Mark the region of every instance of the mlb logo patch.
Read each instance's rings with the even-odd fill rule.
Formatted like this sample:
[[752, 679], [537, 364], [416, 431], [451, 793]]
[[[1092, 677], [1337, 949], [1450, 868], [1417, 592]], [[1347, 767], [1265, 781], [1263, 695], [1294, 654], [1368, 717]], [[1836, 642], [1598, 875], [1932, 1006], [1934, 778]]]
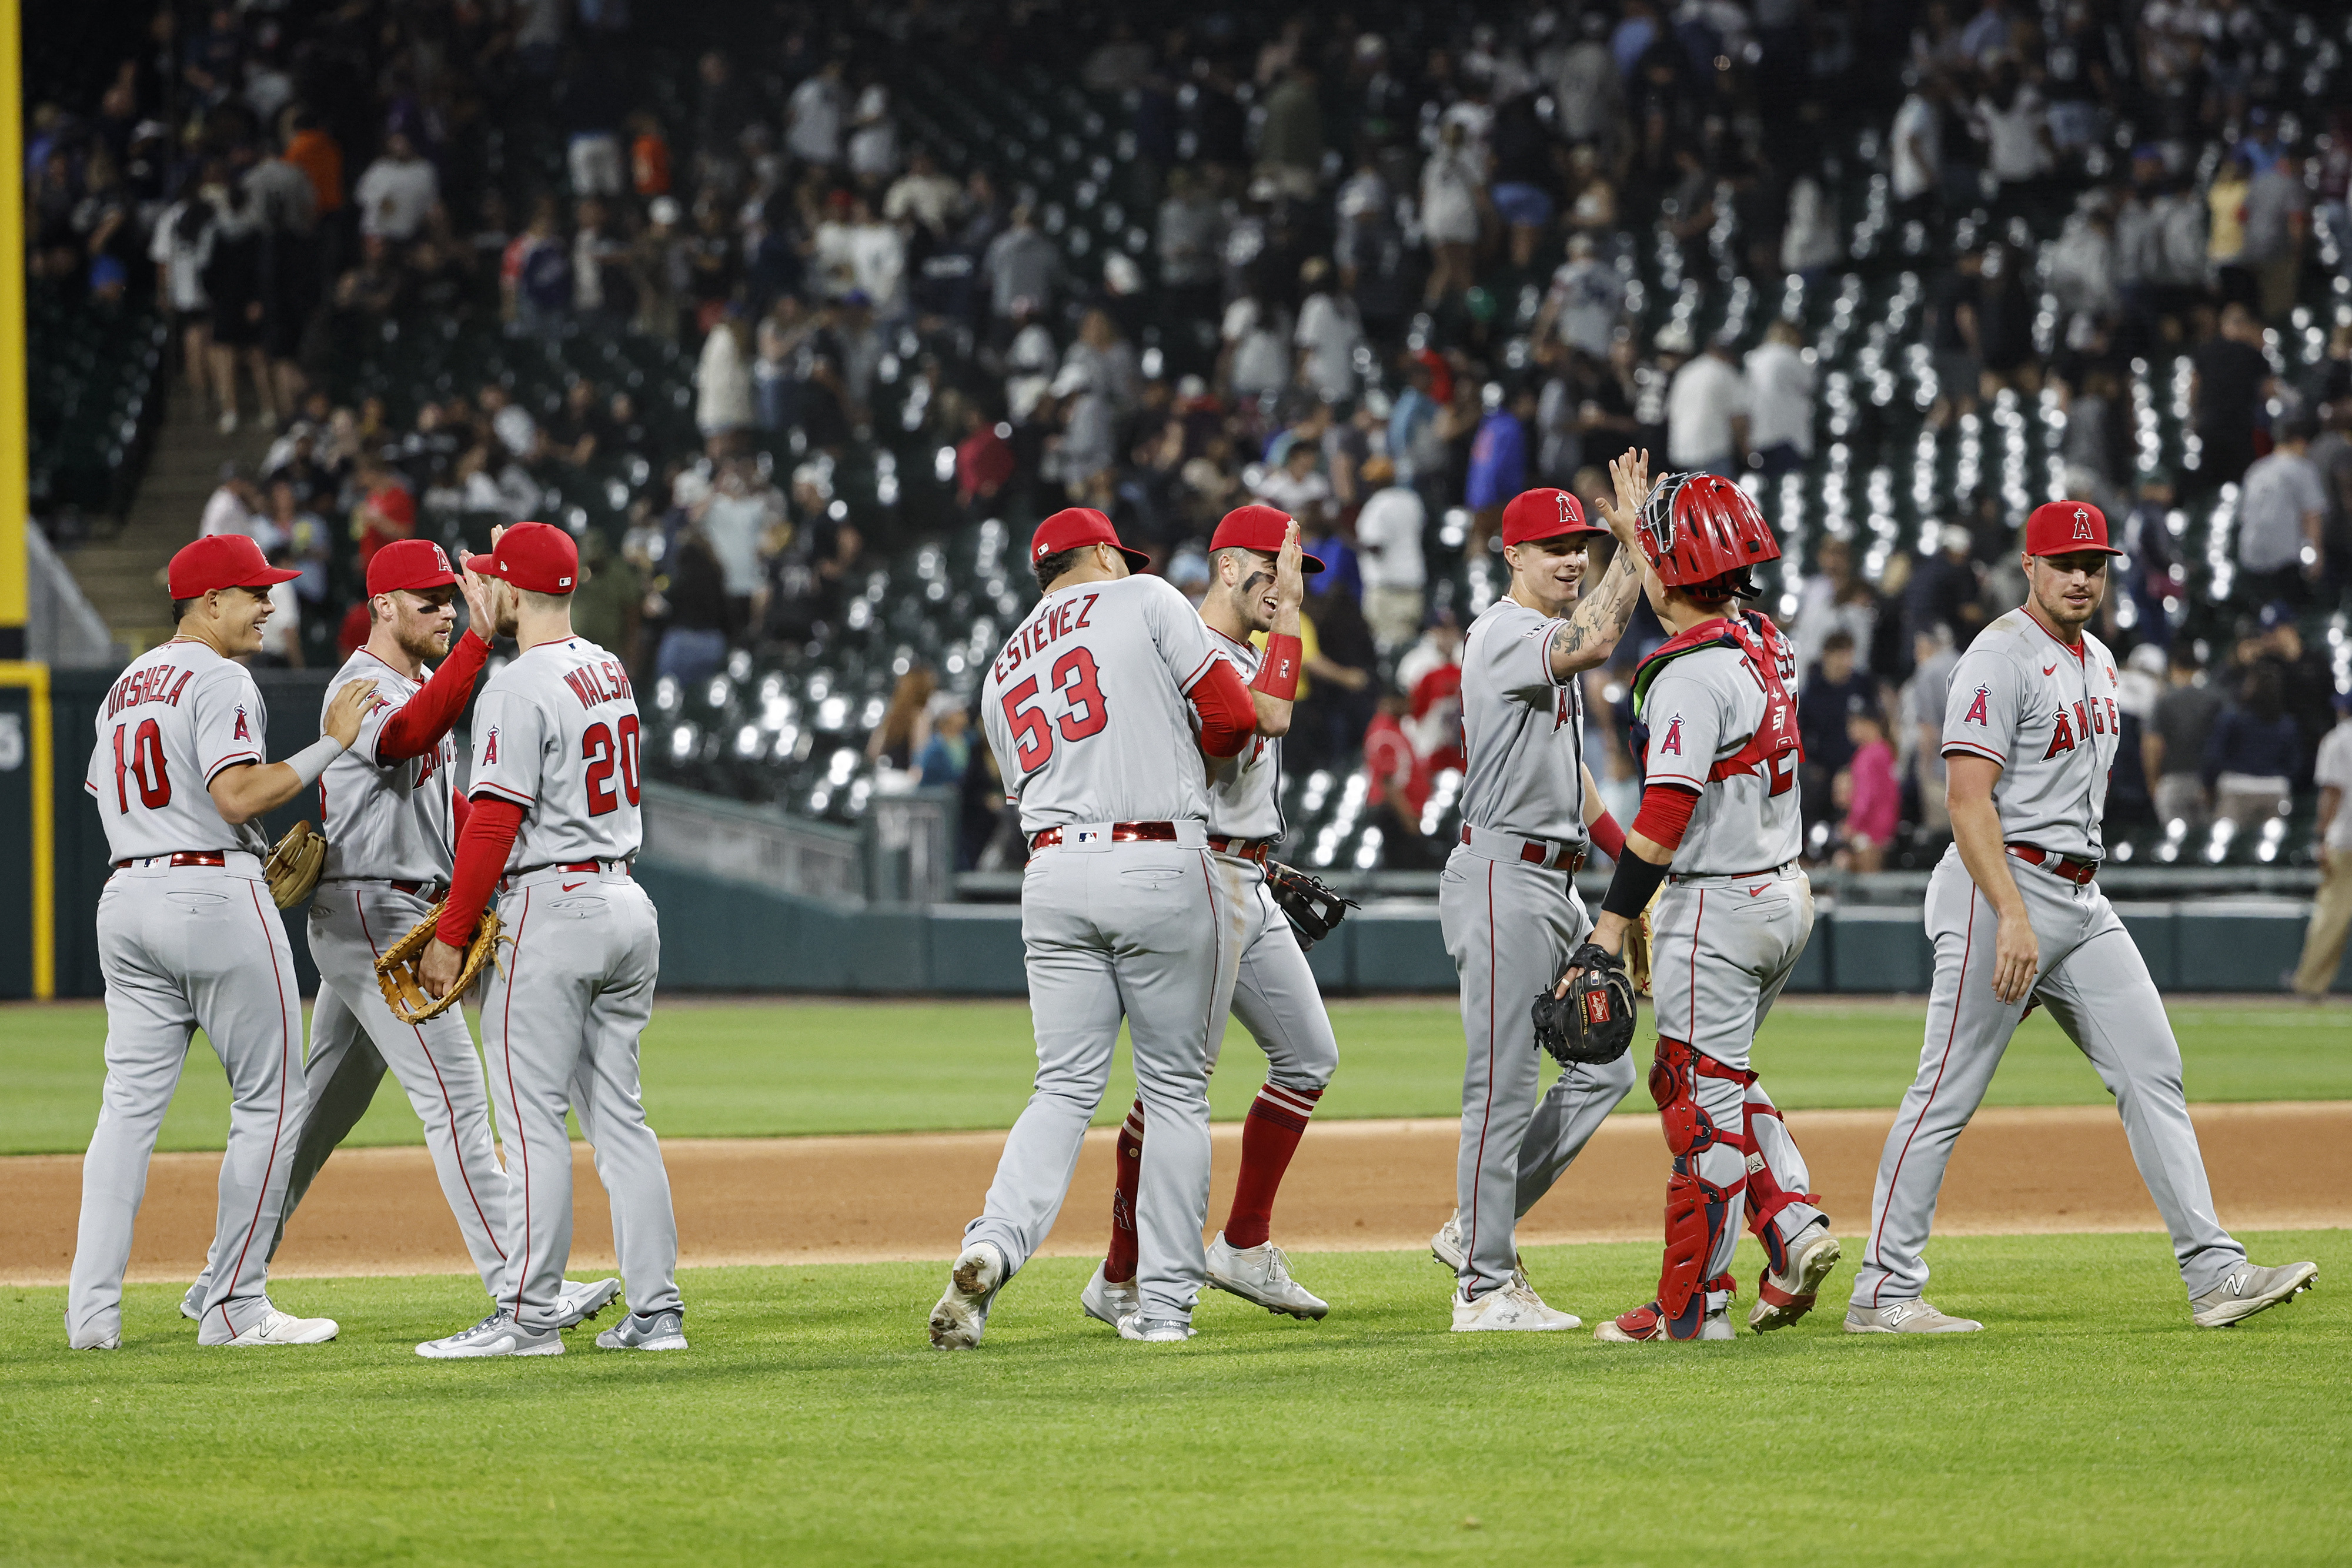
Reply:
[[1070, 841], [1076, 844], [1083, 844], [1108, 840], [1109, 835], [1107, 831], [1098, 828], [1076, 830], [1070, 836]]

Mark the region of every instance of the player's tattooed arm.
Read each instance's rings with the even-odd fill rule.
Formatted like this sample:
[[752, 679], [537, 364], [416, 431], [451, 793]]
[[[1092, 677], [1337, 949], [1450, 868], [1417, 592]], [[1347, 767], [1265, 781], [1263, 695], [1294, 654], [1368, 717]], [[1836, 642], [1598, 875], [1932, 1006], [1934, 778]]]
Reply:
[[1549, 653], [1550, 667], [1556, 681], [1606, 661], [1624, 631], [1642, 591], [1644, 565], [1636, 537], [1640, 509], [1651, 488], [1647, 453], [1645, 449], [1613, 459], [1610, 466], [1615, 491], [1614, 504], [1607, 497], [1594, 497], [1594, 508], [1607, 524], [1618, 546], [1607, 570], [1580, 594], [1576, 611], [1554, 632]]

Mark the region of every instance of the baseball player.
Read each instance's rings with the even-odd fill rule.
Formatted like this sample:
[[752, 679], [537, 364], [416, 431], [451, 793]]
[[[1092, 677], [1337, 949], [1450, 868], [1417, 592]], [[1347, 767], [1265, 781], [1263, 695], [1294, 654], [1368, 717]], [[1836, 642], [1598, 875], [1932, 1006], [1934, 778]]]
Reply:
[[[1137, 1164], [1135, 1307], [1118, 1320], [1122, 1338], [1156, 1343], [1184, 1340], [1206, 1268], [1202, 1240], [1211, 1174], [1206, 1084], [1213, 1034], [1227, 1011], [1252, 904], [1234, 860], [1209, 851], [1205, 759], [1231, 758], [1248, 746], [1258, 721], [1250, 693], [1186, 599], [1161, 578], [1131, 575], [1145, 558], [1123, 548], [1102, 513], [1073, 507], [1046, 517], [1032, 538], [1031, 561], [1044, 597], [995, 658], [982, 687], [986, 731], [1032, 852], [1024, 874], [1023, 934], [1038, 1061], [1033, 1095], [1009, 1135], [982, 1215], [970, 1223], [948, 1287], [929, 1318], [930, 1343], [945, 1350], [976, 1346], [997, 1293], [1045, 1240], [1064, 1201], [1087, 1128], [1105, 1090], [1122, 1014], [1129, 1022], [1139, 1088], [1154, 1134]], [[1258, 688], [1286, 700], [1295, 695], [1300, 653], [1279, 638], [1257, 673]]]
[[200, 1345], [265, 1346], [320, 1343], [336, 1336], [335, 1322], [280, 1312], [267, 1297], [268, 1239], [283, 1199], [294, 1134], [305, 1110], [299, 1003], [285, 929], [262, 879], [263, 841], [254, 820], [307, 790], [357, 737], [373, 681], [346, 682], [327, 706], [323, 737], [286, 762], [266, 764], [267, 714], [257, 686], [236, 658], [260, 650], [271, 586], [299, 574], [269, 567], [249, 537], [222, 533], [178, 550], [166, 569], [176, 634], [131, 663], [101, 706], [85, 784], [103, 821], [115, 869], [102, 892], [96, 922], [109, 1020], [101, 1109], [85, 1159], [81, 1208], [66, 1315], [70, 1346], [114, 1350], [121, 1341], [121, 1285], [154, 1143], [196, 1028], [202, 1028], [226, 1071], [234, 1098], [222, 1167], [211, 1283], [197, 1306]]
[[1515, 1221], [1547, 1192], [1633, 1082], [1626, 1060], [1568, 1070], [1542, 1093], [1530, 1003], [1554, 983], [1590, 925], [1572, 882], [1591, 844], [1620, 856], [1624, 837], [1604, 807], [1582, 758], [1584, 715], [1578, 674], [1605, 660], [1629, 621], [1643, 578], [1633, 526], [1648, 485], [1646, 452], [1612, 463], [1617, 503], [1597, 502], [1620, 549], [1591, 591], [1582, 592], [1589, 538], [1595, 533], [1572, 496], [1551, 488], [1527, 491], [1505, 507], [1500, 531], [1512, 586], [1475, 621], [1464, 639], [1462, 695], [1466, 753], [1461, 838], [1440, 878], [1441, 928], [1459, 977], [1466, 1051], [1456, 1211], [1433, 1239], [1432, 1253], [1458, 1274], [1452, 1322], [1454, 1332], [1565, 1330], [1581, 1320], [1545, 1305], [1518, 1268]]
[[419, 982], [436, 998], [448, 994], [488, 899], [499, 893], [499, 964], [488, 975], [482, 1009], [484, 1053], [504, 1103], [509, 1171], [520, 1213], [512, 1228], [506, 1294], [491, 1314], [468, 1330], [417, 1347], [428, 1358], [560, 1354], [568, 1314], [562, 1270], [571, 1245], [572, 1163], [565, 1113], [576, 1111], [611, 1203], [614, 1239], [632, 1313], [596, 1340], [604, 1349], [684, 1350], [683, 1307], [675, 1281], [677, 1245], [668, 1176], [641, 1102], [637, 1046], [652, 1006], [660, 955], [656, 909], [629, 873], [640, 842], [639, 713], [620, 659], [571, 632], [570, 596], [579, 580], [576, 547], [563, 529], [527, 521], [494, 532], [492, 553], [467, 557], [495, 631], [518, 641], [518, 656], [489, 679], [476, 705], [470, 812], [457, 849], [447, 903], [419, 966]]
[[1780, 553], [1768, 523], [1738, 485], [1718, 476], [1677, 473], [1662, 479], [1642, 510], [1648, 599], [1672, 636], [1636, 670], [1633, 700], [1647, 733], [1644, 795], [1582, 961], [1594, 948], [1612, 958], [1664, 882], [1652, 922], [1652, 988], [1659, 1039], [1649, 1081], [1674, 1160], [1667, 1195], [1664, 1259], [1656, 1299], [1598, 1326], [1596, 1339], [1619, 1343], [1734, 1338], [1727, 1309], [1734, 1286], [1729, 1271], [1743, 1212], [1768, 1255], [1749, 1326], [1762, 1333], [1801, 1319], [1841, 1253], [1794, 1143], [1748, 1062], [1754, 1036], [1797, 963], [1814, 924], [1809, 880], [1796, 863], [1802, 845], [1795, 653], [1769, 618], [1737, 605], [1759, 592], [1750, 570]]
[[[456, 744], [449, 737], [489, 653], [486, 579], [467, 581], [470, 629], [452, 645], [459, 579], [439, 544], [410, 538], [383, 546], [368, 565], [371, 635], [337, 678], [372, 678], [376, 687], [353, 747], [331, 763], [316, 789], [328, 854], [310, 912], [310, 947], [321, 974], [304, 1070], [309, 1101], [269, 1256], [316, 1173], [366, 1111], [389, 1063], [417, 1113], [445, 1194], [493, 1305], [508, 1299], [511, 1212], [508, 1176], [498, 1159], [481, 1065], [459, 1011], [453, 1009], [418, 1026], [395, 1019], [383, 999], [373, 967], [381, 952], [425, 917], [448, 887], [457, 831], [463, 829], [467, 802], [455, 789]], [[567, 1325], [595, 1314], [620, 1289], [619, 1280], [565, 1283]], [[192, 1318], [209, 1286], [209, 1270], [190, 1291], [182, 1310]], [[426, 660], [447, 658], [426, 680]]]
[[[1286, 1255], [1270, 1242], [1271, 1211], [1281, 1180], [1339, 1061], [1335, 1036], [1304, 951], [1267, 884], [1266, 860], [1286, 833], [1280, 808], [1280, 738], [1290, 727], [1292, 699], [1254, 684], [1255, 733], [1238, 754], [1209, 767], [1207, 831], [1210, 852], [1228, 861], [1244, 890], [1240, 958], [1230, 1007], [1268, 1059], [1268, 1075], [1244, 1119], [1241, 1166], [1228, 1220], [1205, 1254], [1206, 1282], [1278, 1313], [1319, 1320], [1328, 1305], [1290, 1277]], [[1199, 612], [1217, 654], [1254, 682], [1265, 658], [1250, 636], [1260, 632], [1289, 650], [1297, 646], [1304, 573], [1322, 571], [1322, 561], [1300, 550], [1298, 524], [1274, 507], [1251, 504], [1225, 515], [1210, 540], [1211, 585]], [[1139, 1310], [1134, 1281], [1138, 1252], [1133, 1216], [1146, 1118], [1139, 1096], [1118, 1135], [1112, 1234], [1108, 1256], [1080, 1296], [1087, 1313], [1111, 1324]]]
[[2095, 880], [2103, 852], [2103, 809], [2119, 732], [2116, 660], [2085, 629], [2107, 590], [2108, 522], [2095, 506], [2064, 500], [2039, 507], [2028, 518], [2023, 558], [2029, 599], [1979, 632], [1953, 672], [1941, 743], [1955, 842], [1930, 878], [1925, 924], [1937, 953], [1919, 1073], [1903, 1100], [1879, 1162], [1868, 1239], [1844, 1323], [1848, 1333], [1958, 1333], [1983, 1326], [1940, 1312], [1922, 1298], [1929, 1273], [1922, 1258], [1950, 1148], [1978, 1105], [2016, 1027], [2032, 1006], [2045, 1004], [2115, 1096], [2137, 1166], [2169, 1232], [2197, 1326], [2221, 1327], [2289, 1299], [2315, 1281], [2314, 1262], [2259, 1268], [2219, 1223], [2185, 1098], [2179, 1051], [2144, 960]]

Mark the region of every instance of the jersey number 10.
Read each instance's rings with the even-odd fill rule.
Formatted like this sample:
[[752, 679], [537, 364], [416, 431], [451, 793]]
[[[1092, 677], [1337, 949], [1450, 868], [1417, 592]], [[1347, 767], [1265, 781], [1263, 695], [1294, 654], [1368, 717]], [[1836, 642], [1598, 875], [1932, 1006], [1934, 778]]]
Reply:
[[118, 725], [112, 737], [119, 811], [126, 815], [130, 809], [129, 785], [135, 781], [141, 804], [153, 810], [168, 806], [172, 797], [172, 786], [168, 776], [158, 722], [152, 717], [141, 723], [125, 746], [128, 725]]
[[637, 716], [630, 715], [619, 718], [617, 744], [613, 731], [601, 722], [589, 727], [583, 735], [583, 756], [588, 764], [585, 779], [590, 816], [599, 816], [615, 811], [619, 803], [612, 780], [616, 760], [621, 777], [621, 789], [632, 808], [639, 803], [638, 758], [641, 728]]
[[1053, 688], [1066, 698], [1066, 711], [1050, 725], [1041, 706], [1027, 706], [1040, 695], [1039, 679], [1034, 674], [1004, 692], [1002, 701], [1006, 717], [1014, 736], [1018, 766], [1024, 774], [1035, 772], [1052, 755], [1055, 727], [1064, 740], [1075, 742], [1100, 732], [1108, 723], [1108, 707], [1098, 685], [1098, 670], [1090, 650], [1082, 645], [1070, 648], [1054, 663], [1048, 674]]

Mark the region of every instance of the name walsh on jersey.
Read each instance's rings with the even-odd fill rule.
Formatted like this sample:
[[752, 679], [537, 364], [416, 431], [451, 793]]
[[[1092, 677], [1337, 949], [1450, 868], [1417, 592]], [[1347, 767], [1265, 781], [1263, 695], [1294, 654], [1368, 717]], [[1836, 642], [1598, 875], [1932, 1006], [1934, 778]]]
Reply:
[[1090, 592], [1045, 608], [1031, 622], [1014, 631], [994, 666], [993, 675], [1001, 683], [1027, 658], [1043, 651], [1059, 638], [1089, 626], [1090, 612], [1101, 595]]
[[633, 698], [633, 689], [625, 673], [616, 661], [607, 660], [580, 665], [565, 673], [562, 679], [587, 709], [604, 703]]

